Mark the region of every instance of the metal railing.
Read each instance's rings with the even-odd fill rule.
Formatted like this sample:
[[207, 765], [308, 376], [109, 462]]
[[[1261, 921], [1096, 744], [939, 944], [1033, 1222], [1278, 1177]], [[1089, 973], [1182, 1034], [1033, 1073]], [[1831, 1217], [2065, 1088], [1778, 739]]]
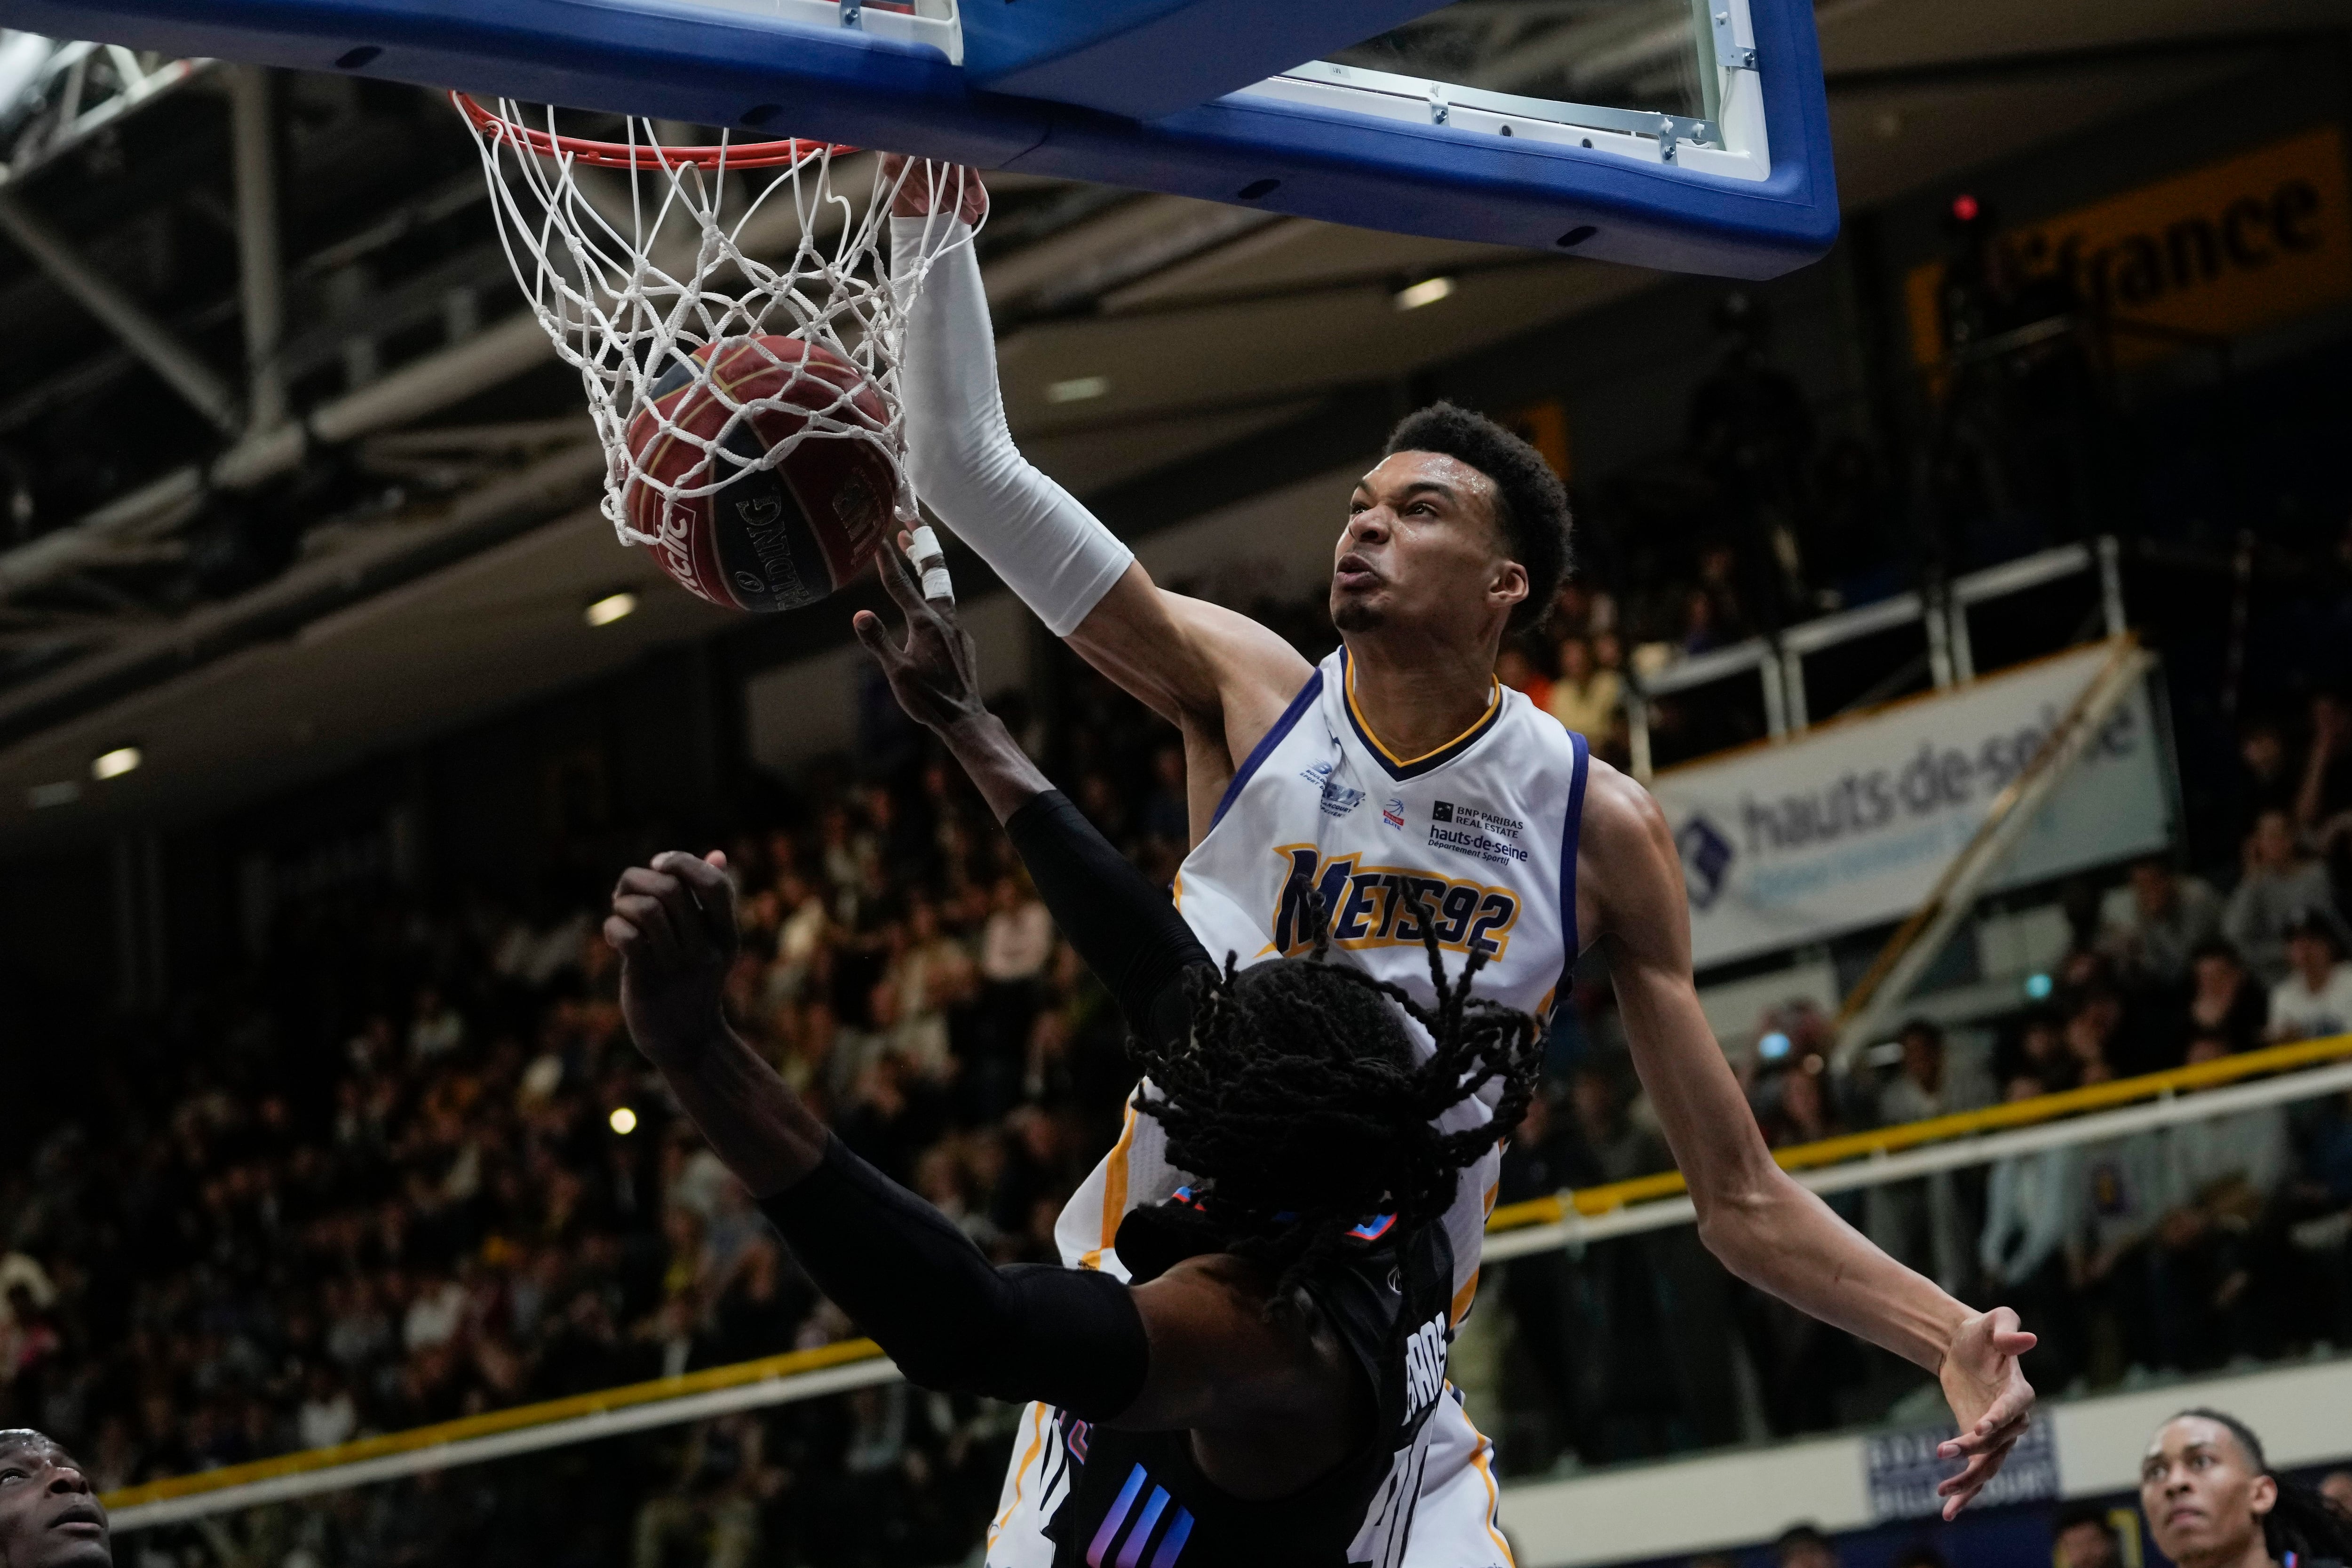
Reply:
[[[1821, 1171], [1861, 1159], [1834, 1180], [1819, 1175], [1807, 1181], [1817, 1191], [1842, 1190], [1995, 1160], [2024, 1150], [1978, 1136], [2066, 1120], [2059, 1136], [2031, 1146], [2051, 1147], [2218, 1115], [2247, 1106], [2315, 1097], [2352, 1086], [2352, 1033], [2274, 1047], [2177, 1068], [1781, 1148], [1772, 1157], [1786, 1171]], [[1684, 1174], [1675, 1170], [1501, 1206], [1489, 1217], [1485, 1258], [1494, 1261], [1554, 1247], [1692, 1221]], [[1935, 1160], [1897, 1166], [1895, 1155], [1939, 1142]], [[2223, 1086], [2284, 1074], [2236, 1090], [2237, 1100], [2223, 1097]], [[2177, 1096], [2210, 1090], [2191, 1102]]]
[[1649, 708], [1660, 699], [1752, 674], [1759, 680], [1768, 737], [1780, 742], [1804, 732], [1811, 724], [1804, 670], [1806, 658], [1830, 648], [1915, 623], [1923, 624], [1930, 679], [1937, 690], [1974, 679], [1977, 672], [1968, 615], [1977, 605], [2090, 571], [2098, 574], [2104, 635], [2119, 637], [2126, 627], [2117, 543], [2105, 535], [2095, 542], [2061, 546], [1960, 576], [1923, 591], [1909, 591], [1785, 628], [1774, 638], [1759, 637], [1678, 660], [1649, 675], [1629, 679], [1625, 700], [1631, 762], [1635, 775], [1646, 781], [1654, 773]]

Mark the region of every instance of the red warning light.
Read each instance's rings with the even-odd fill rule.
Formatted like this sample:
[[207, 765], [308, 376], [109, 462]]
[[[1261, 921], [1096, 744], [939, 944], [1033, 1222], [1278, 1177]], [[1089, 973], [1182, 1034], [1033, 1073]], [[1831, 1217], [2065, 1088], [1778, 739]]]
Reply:
[[1962, 194], [1952, 199], [1951, 209], [1953, 217], [1959, 222], [1968, 223], [1975, 221], [1979, 214], [1979, 204], [1972, 195]]

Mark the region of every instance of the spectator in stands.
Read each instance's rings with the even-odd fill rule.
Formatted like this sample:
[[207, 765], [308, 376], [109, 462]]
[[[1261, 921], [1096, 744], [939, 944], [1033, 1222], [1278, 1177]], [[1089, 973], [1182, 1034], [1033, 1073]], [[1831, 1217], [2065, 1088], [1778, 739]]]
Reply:
[[2336, 1510], [2352, 1518], [2352, 1469], [2338, 1468], [2326, 1473], [2318, 1482], [2315, 1489]]
[[1623, 689], [1621, 672], [1601, 668], [1594, 659], [1591, 643], [1580, 636], [1562, 637], [1557, 645], [1559, 674], [1552, 685], [1549, 710], [1568, 730], [1605, 741], [1616, 722]]
[[1055, 937], [1051, 917], [1021, 870], [1000, 876], [991, 893], [990, 910], [982, 930], [978, 969], [982, 983], [974, 1061], [968, 1065], [967, 1100], [973, 1116], [983, 1121], [996, 1121], [1018, 1101], [1033, 1025], [1040, 1004], [1045, 969], [1053, 954]]
[[811, 983], [828, 932], [831, 918], [816, 885], [795, 873], [786, 872], [778, 884], [778, 903], [782, 914], [775, 939], [775, 962], [769, 972], [770, 1001], [781, 1005], [801, 1001]]
[[1949, 1568], [1947, 1561], [1937, 1548], [1926, 1542], [1913, 1542], [1897, 1552], [1890, 1561], [1890, 1568]]
[[2316, 909], [2305, 909], [2291, 917], [2284, 931], [2290, 970], [2271, 990], [2267, 1038], [2279, 1043], [2352, 1032], [2352, 963], [2344, 963], [2336, 921]]
[[2104, 1082], [2120, 1075], [2121, 1068], [2114, 1055], [2124, 1015], [2121, 1000], [2112, 990], [2100, 985], [2077, 994], [2063, 1024], [2063, 1037], [2073, 1088]]
[[1775, 1568], [1841, 1568], [1839, 1557], [1832, 1542], [1818, 1526], [1808, 1521], [1789, 1526], [1772, 1542], [1770, 1550]]
[[1527, 696], [1535, 706], [1547, 710], [1550, 708], [1554, 683], [1550, 678], [1543, 674], [1523, 647], [1515, 641], [1507, 640], [1498, 650], [1495, 676], [1504, 685]]
[[757, 1546], [760, 1504], [782, 1484], [782, 1475], [764, 1461], [764, 1429], [755, 1417], [737, 1413], [694, 1427], [688, 1443], [678, 1480], [671, 1490], [646, 1498], [637, 1514], [633, 1568], [663, 1568], [674, 1541], [688, 1541], [703, 1545], [705, 1568], [744, 1568]]
[[2223, 931], [2266, 985], [2284, 978], [2288, 969], [2284, 940], [2287, 922], [2305, 909], [2335, 912], [2331, 888], [2323, 864], [2305, 855], [2286, 810], [2273, 809], [2262, 812], [2245, 843], [2243, 875], [2224, 909]]
[[1682, 625], [1676, 646], [1684, 656], [1695, 656], [1707, 652], [1734, 639], [1727, 636], [1720, 623], [1716, 598], [1703, 588], [1693, 588], [1685, 595]]
[[[2028, 1359], [2028, 1376], [2039, 1388], [2063, 1389], [2076, 1369], [2074, 1301], [2064, 1250], [2077, 1184], [2074, 1148], [2059, 1147], [2006, 1158], [1993, 1164], [1988, 1183], [1985, 1222], [1977, 1257], [1983, 1274], [1983, 1300], [2015, 1307], [2022, 1321], [2033, 1321], [2039, 1341]], [[2047, 1088], [2038, 1077], [2021, 1072], [2009, 1080], [2004, 1098], [2012, 1103], [2039, 1097]]]
[[[2105, 1331], [2128, 1363], [2148, 1364], [2150, 1347], [2146, 1249], [2162, 1208], [2163, 1150], [2158, 1135], [2143, 1131], [2080, 1145], [2075, 1164], [2076, 1186], [2071, 1207], [2075, 1221], [2069, 1243], [2069, 1266], [2086, 1319], [2085, 1344], [2097, 1344]], [[2089, 1370], [2094, 1384], [2111, 1383], [2123, 1367], [2095, 1364]]]
[[1817, 1142], [1839, 1135], [1845, 1129], [1838, 1119], [1823, 1080], [1825, 1070], [1821, 1056], [1809, 1055], [1772, 1076], [1769, 1099], [1759, 1106], [1768, 1142], [1776, 1148]]
[[[1903, 1182], [1878, 1184], [1867, 1189], [1864, 1229], [1883, 1249], [1958, 1293], [1966, 1291], [1973, 1250], [1968, 1245], [1957, 1190], [1949, 1171]], [[1916, 1018], [1904, 1025], [1899, 1035], [1903, 1060], [1897, 1073], [1880, 1092], [1878, 1108], [1880, 1122], [1888, 1126], [1924, 1120], [1964, 1108], [1948, 1080], [1947, 1053], [1942, 1031], [1929, 1020]]]
[[2215, 939], [2196, 949], [2191, 957], [2191, 993], [2186, 1023], [2188, 1034], [2216, 1034], [2230, 1041], [2233, 1050], [2252, 1049], [2260, 1041], [2267, 1026], [2269, 1004], [2264, 991], [2240, 958], [2238, 951], [2225, 940]]
[[2310, 710], [2311, 739], [2294, 800], [2295, 825], [2306, 837], [2315, 841], [2322, 837], [2325, 825], [2352, 805], [2352, 707], [2339, 692], [2324, 689], [2313, 696]]
[[1996, 1077], [2004, 1086], [2020, 1075], [2031, 1076], [2042, 1083], [2047, 1092], [2057, 1092], [2075, 1086], [2074, 1064], [2065, 1044], [2064, 1017], [2047, 1005], [2028, 1010], [2004, 1039], [1995, 1059]]
[[1171, 742], [1160, 747], [1153, 752], [1151, 789], [1138, 817], [1139, 826], [1147, 835], [1174, 847], [1181, 858], [1190, 846], [1189, 810], [1186, 795], [1185, 762], [1182, 744]]
[[2242, 844], [2253, 831], [2261, 816], [2271, 811], [2292, 812], [2299, 782], [2293, 770], [2283, 727], [2275, 718], [2259, 715], [2247, 721], [2240, 731], [2231, 817], [2228, 825], [2229, 841]]
[[2167, 987], [2186, 984], [2193, 952], [2220, 933], [2223, 900], [2204, 879], [2177, 872], [2164, 856], [2149, 856], [2132, 865], [2126, 884], [2109, 892], [2101, 910], [2101, 944], [2128, 980]]
[[2060, 1510], [2053, 1530], [2052, 1558], [2054, 1568], [2123, 1568], [2119, 1537], [2105, 1506], [2094, 1503], [2075, 1503]]
[[[2154, 1348], [2163, 1365], [2198, 1369], [2253, 1347], [2257, 1296], [2254, 1290], [2255, 1237], [2285, 1174], [2289, 1149], [2284, 1110], [2270, 1104], [2180, 1123], [2166, 1131], [2161, 1187], [2164, 1212], [2158, 1224], [2151, 1261]], [[2227, 1040], [2208, 1034], [2191, 1041], [2190, 1063], [2218, 1060], [2230, 1053]]]
[[893, 931], [899, 944], [882, 982], [888, 1021], [888, 1047], [929, 1084], [945, 1084], [952, 1076], [955, 1064], [950, 1047], [950, 1011], [968, 1002], [977, 992], [977, 970], [964, 946], [945, 933], [937, 904], [928, 897], [911, 899], [903, 934]]
[[1611, 594], [1595, 588], [1580, 575], [1572, 574], [1562, 582], [1556, 595], [1550, 623], [1561, 635], [1591, 637], [1616, 632], [1618, 618], [1617, 604]]
[[[1501, 1456], [1515, 1474], [1540, 1473], [1564, 1450], [1594, 1463], [1603, 1455], [1584, 1426], [1584, 1374], [1577, 1355], [1583, 1347], [1573, 1320], [1577, 1285], [1570, 1258], [1564, 1250], [1554, 1249], [1516, 1259], [1502, 1267], [1501, 1291], [1510, 1311], [1516, 1342], [1535, 1371], [1533, 1400], [1505, 1402], [1514, 1414], [1518, 1452]], [[1496, 1191], [1498, 1203], [1505, 1205], [1549, 1196], [1563, 1190], [1594, 1184], [1599, 1177], [1580, 1142], [1565, 1124], [1553, 1094], [1538, 1092], [1503, 1153]]]
[[1585, 1158], [1601, 1182], [1618, 1182], [1667, 1169], [1672, 1162], [1660, 1137], [1630, 1116], [1626, 1103], [1611, 1072], [1602, 1067], [1586, 1067], [1571, 1079], [1571, 1098]]

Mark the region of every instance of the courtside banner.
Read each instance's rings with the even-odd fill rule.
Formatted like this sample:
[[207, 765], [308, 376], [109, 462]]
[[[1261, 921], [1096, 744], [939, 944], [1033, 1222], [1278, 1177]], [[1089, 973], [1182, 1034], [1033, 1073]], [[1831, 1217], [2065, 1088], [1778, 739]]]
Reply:
[[[1906, 916], [1927, 897], [1946, 864], [1969, 842], [2000, 794], [2102, 668], [2112, 650], [2099, 644], [1816, 729], [1801, 737], [1660, 773], [1652, 786], [1674, 830], [1689, 891], [1696, 964], [1703, 968]], [[2170, 788], [2146, 686], [2139, 686], [2111, 716], [2088, 751], [2051, 796], [1987, 891], [2021, 885], [2163, 847], [2170, 841]]]

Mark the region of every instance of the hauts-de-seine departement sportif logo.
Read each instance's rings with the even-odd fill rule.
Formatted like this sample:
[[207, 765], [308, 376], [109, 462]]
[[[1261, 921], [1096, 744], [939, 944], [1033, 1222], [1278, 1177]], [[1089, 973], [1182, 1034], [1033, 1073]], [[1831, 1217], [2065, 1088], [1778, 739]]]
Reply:
[[1687, 898], [1692, 908], [1705, 911], [1721, 894], [1736, 853], [1731, 842], [1704, 815], [1694, 815], [1676, 832], [1675, 840], [1685, 872]]

